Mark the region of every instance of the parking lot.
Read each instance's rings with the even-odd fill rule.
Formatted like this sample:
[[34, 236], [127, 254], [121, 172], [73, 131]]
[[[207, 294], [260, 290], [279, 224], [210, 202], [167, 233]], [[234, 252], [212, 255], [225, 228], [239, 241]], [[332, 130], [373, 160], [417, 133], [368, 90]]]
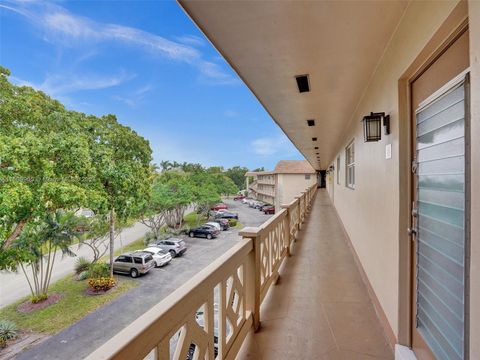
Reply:
[[[209, 240], [202, 238], [185, 238], [188, 250], [183, 256], [174, 259], [165, 267], [152, 269], [149, 273], [134, 280], [139, 282], [138, 286], [94, 312], [86, 316], [75, 324], [31, 349], [20, 354], [16, 359], [41, 360], [54, 359], [65, 360], [82, 359], [98, 347], [175, 290], [234, 245], [240, 238], [238, 234], [239, 228], [221, 232], [216, 239]], [[238, 213], [240, 223], [246, 226], [259, 226], [272, 215], [266, 215], [258, 210], [250, 208], [246, 205], [232, 200], [225, 200], [230, 210]]]

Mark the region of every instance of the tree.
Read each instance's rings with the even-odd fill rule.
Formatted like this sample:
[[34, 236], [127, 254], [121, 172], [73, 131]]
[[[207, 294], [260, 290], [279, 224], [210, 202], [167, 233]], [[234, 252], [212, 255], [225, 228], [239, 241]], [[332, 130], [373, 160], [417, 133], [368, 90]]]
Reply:
[[149, 227], [158, 240], [161, 228], [165, 225], [174, 228], [181, 226], [186, 210], [190, 204], [194, 201], [194, 185], [191, 181], [190, 175], [176, 170], [162, 172], [160, 176], [156, 177], [152, 185], [148, 203], [144, 206], [143, 211], [142, 223]]
[[110, 261], [110, 275], [113, 276], [113, 260], [116, 218], [123, 220], [134, 214], [135, 210], [139, 210], [139, 204], [144, 203], [149, 190], [151, 181], [153, 176], [150, 165], [152, 152], [148, 141], [129, 128], [118, 123], [114, 115], [108, 115], [100, 118], [90, 117], [90, 136], [91, 154], [96, 166], [96, 180], [101, 185], [102, 191], [106, 199], [109, 217]]
[[84, 228], [85, 232], [81, 238], [79, 242], [79, 248], [84, 245], [91, 249], [93, 256], [91, 263], [96, 263], [106, 253], [109, 248], [108, 241], [107, 243], [109, 232], [109, 221], [108, 217], [103, 214], [99, 214], [85, 220]]
[[[80, 113], [68, 111], [57, 101], [40, 92], [28, 87], [18, 87], [8, 82], [9, 71], [0, 67], [0, 214], [0, 253], [9, 254], [9, 248], [21, 234], [24, 228], [29, 222], [60, 209], [70, 209], [89, 205], [99, 208], [104, 200], [99, 188], [89, 181], [95, 172], [89, 150], [88, 135], [83, 126], [85, 115]], [[7, 254], [0, 257], [0, 268], [2, 268]]]
[[151, 150], [148, 142], [129, 128], [118, 123], [114, 115], [97, 117], [67, 110], [57, 101], [29, 87], [18, 87], [8, 82], [9, 71], [0, 67], [0, 256], [0, 269], [10, 266], [12, 252], [10, 248], [21, 235], [26, 226], [49, 213], [62, 209], [90, 208], [98, 214], [108, 214], [110, 224], [110, 258], [113, 263], [113, 246], [116, 218], [125, 219], [138, 208], [137, 204], [143, 200], [148, 192], [152, 174], [151, 159]]
[[240, 190], [246, 189], [245, 188], [246, 184], [245, 177], [246, 172], [248, 172], [248, 168], [245, 167], [235, 166], [226, 170], [224, 173], [227, 176], [233, 181], [238, 188]]
[[78, 230], [79, 220], [72, 212], [64, 212], [58, 209], [56, 212], [47, 214], [41, 221], [29, 223], [18, 239], [13, 245], [11, 249], [15, 264], [10, 264], [10, 270], [14, 271], [18, 268], [21, 269], [27, 280], [31, 293], [32, 302], [37, 302], [48, 298], [48, 290], [58, 250], [64, 255], [72, 256], [76, 255], [69, 248], [73, 241], [80, 236], [80, 231]]

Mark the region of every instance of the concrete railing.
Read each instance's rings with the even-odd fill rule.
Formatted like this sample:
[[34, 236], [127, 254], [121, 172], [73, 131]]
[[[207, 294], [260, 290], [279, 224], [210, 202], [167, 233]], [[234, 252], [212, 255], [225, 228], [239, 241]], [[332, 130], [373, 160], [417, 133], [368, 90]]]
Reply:
[[259, 227], [244, 228], [240, 233], [242, 240], [228, 251], [151, 309], [121, 331], [89, 356], [88, 360], [113, 359], [119, 360], [150, 359], [160, 360], [179, 359], [234, 359], [251, 328], [259, 329], [261, 319], [260, 306], [270, 287], [277, 281], [281, 264], [289, 254], [302, 224], [308, 213], [317, 188], [314, 184], [280, 211]]

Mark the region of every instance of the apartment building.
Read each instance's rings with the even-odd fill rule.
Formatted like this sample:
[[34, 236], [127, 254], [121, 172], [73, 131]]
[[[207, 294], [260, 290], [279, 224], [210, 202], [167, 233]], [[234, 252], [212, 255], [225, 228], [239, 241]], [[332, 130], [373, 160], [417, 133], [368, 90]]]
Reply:
[[305, 189], [317, 183], [317, 175], [315, 170], [307, 160], [281, 160], [276, 165], [273, 171], [251, 172], [246, 172], [247, 183], [249, 178], [253, 177], [254, 181], [247, 185], [250, 197], [276, 206], [276, 210], [281, 209], [282, 204], [288, 204]]
[[[181, 338], [185, 346], [176, 352], [180, 359], [192, 341], [202, 350], [199, 356], [214, 359], [213, 320], [202, 330], [190, 324], [197, 307], [205, 303], [210, 310], [215, 286], [220, 283], [222, 298], [220, 308], [219, 359], [357, 359], [480, 360], [480, 2], [475, 0], [415, 1], [235, 1], [221, 2], [180, 0], [180, 5], [215, 46], [316, 171], [328, 171], [327, 189], [311, 189], [260, 227], [243, 229], [240, 243], [192, 281], [97, 351], [91, 358], [124, 358], [131, 353], [137, 359], [156, 349], [157, 358], [169, 359], [167, 340], [178, 329], [186, 329]], [[243, 299], [236, 311], [232, 310], [232, 292]]]

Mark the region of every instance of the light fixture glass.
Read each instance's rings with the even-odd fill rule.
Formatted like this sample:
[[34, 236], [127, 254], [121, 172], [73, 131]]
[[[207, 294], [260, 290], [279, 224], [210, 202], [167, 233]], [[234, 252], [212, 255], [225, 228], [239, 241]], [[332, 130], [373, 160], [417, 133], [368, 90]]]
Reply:
[[364, 142], [372, 142], [381, 140], [381, 136], [382, 118], [384, 123], [385, 129], [385, 134], [388, 135], [389, 133], [389, 115], [385, 115], [385, 112], [379, 113], [373, 113], [373, 112], [369, 115], [364, 117], [362, 121], [364, 130]]

